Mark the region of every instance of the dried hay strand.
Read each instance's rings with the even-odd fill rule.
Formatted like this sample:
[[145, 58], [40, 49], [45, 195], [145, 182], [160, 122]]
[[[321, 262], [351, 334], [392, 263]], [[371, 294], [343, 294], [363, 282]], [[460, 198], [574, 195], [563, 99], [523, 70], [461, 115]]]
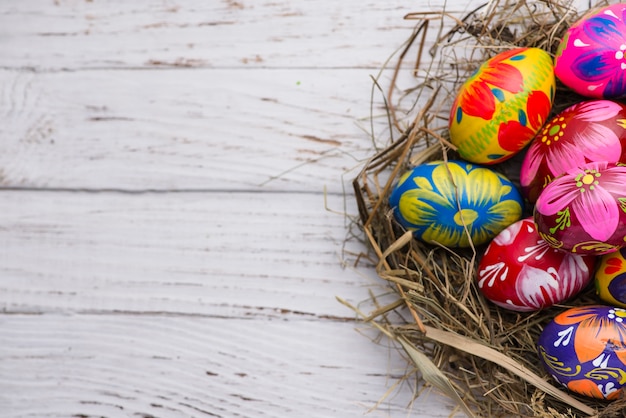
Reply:
[[[482, 247], [457, 250], [419, 242], [408, 232], [401, 231], [393, 220], [387, 200], [393, 186], [404, 171], [423, 162], [456, 157], [455, 148], [448, 140], [447, 127], [450, 105], [458, 88], [482, 62], [501, 51], [515, 47], [539, 47], [553, 55], [565, 30], [582, 15], [568, 0], [492, 0], [463, 16], [445, 10], [438, 12], [410, 13], [404, 18], [416, 21], [415, 29], [398, 55], [389, 87], [384, 96], [386, 112], [390, 127], [388, 144], [370, 158], [353, 182], [362, 230], [378, 261], [375, 271], [396, 290], [400, 301], [383, 306], [368, 314], [348, 304], [361, 318], [400, 345], [419, 371], [421, 378], [457, 401], [462, 411], [469, 416], [509, 416], [570, 417], [579, 416], [626, 417], [626, 401], [625, 396], [611, 403], [575, 396], [556, 386], [540, 367], [536, 351], [536, 342], [544, 324], [565, 308], [594, 303], [593, 289], [588, 289], [569, 303], [531, 313], [517, 313], [499, 308], [483, 299], [475, 283], [475, 270]], [[558, 84], [553, 114], [582, 99]], [[519, 159], [515, 158], [492, 168], [503, 171], [514, 183], [519, 177]], [[388, 318], [390, 314], [399, 311], [408, 312], [411, 319], [396, 323]], [[412, 78], [406, 87], [402, 85], [408, 73]], [[383, 91], [377, 78], [374, 86]]]

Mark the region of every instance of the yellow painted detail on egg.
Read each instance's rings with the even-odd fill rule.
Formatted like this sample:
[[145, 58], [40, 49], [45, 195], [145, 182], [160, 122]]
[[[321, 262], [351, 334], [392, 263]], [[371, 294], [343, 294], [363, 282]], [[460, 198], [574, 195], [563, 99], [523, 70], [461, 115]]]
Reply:
[[432, 190], [433, 188], [429, 180], [423, 177], [414, 177], [413, 180], [417, 187], [426, 190]]
[[[595, 285], [596, 293], [601, 300], [613, 306], [626, 307], [626, 260], [622, 251], [618, 251], [601, 255], [595, 274]], [[619, 317], [626, 317], [626, 312], [619, 311]]]
[[460, 226], [467, 225], [473, 223], [477, 219], [479, 215], [475, 210], [469, 209], [462, 209], [454, 215], [454, 220], [456, 224]]
[[525, 147], [543, 126], [551, 110], [554, 94], [556, 88], [552, 60], [549, 54], [538, 48], [518, 48], [497, 55], [483, 64], [460, 88], [450, 112], [449, 128], [450, 140], [456, 146], [461, 157], [471, 162], [483, 164], [494, 164], [508, 159]]

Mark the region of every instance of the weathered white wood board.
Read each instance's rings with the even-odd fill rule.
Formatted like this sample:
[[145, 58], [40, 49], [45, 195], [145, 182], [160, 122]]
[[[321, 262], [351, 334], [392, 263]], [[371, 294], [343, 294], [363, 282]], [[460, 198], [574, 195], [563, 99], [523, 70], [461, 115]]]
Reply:
[[[72, 72], [36, 73], [11, 70], [0, 71], [0, 112], [6, 122], [1, 125], [0, 184], [4, 187], [147, 190], [288, 190], [321, 192], [324, 186], [335, 192], [341, 192], [341, 174], [357, 166], [372, 153], [372, 143], [366, 130], [370, 129], [368, 118], [372, 84], [372, 71], [365, 69], [284, 69], [228, 70], [178, 69], [157, 71], [103, 70]], [[386, 122], [381, 118], [376, 124], [383, 132]], [[382, 109], [376, 108], [377, 115], [383, 114]]]
[[[144, 194], [4, 191], [0, 195], [0, 229], [3, 233], [3, 250], [0, 254], [0, 291], [3, 295], [2, 310], [23, 313], [68, 312], [87, 313], [156, 313], [240, 318], [255, 317], [271, 319], [292, 317], [350, 317], [354, 315], [335, 300], [334, 296], [342, 296], [356, 303], [367, 297], [366, 290], [377, 282], [340, 267], [345, 259], [342, 249], [347, 234], [344, 216], [325, 210], [323, 194], [269, 193], [150, 193]], [[327, 196], [328, 205], [340, 209], [343, 203], [341, 196]], [[347, 243], [349, 249], [360, 250], [357, 243]]]
[[[334, 300], [338, 295], [357, 305], [367, 300], [369, 290], [378, 295], [388, 291], [373, 277], [349, 268], [341, 269], [342, 250], [359, 251], [359, 245], [346, 240], [345, 216], [325, 210], [322, 194], [266, 193], [105, 193], [6, 191], [0, 193], [0, 220], [3, 251], [0, 255], [0, 334], [0, 406], [7, 417], [120, 416], [200, 417], [205, 416], [358, 416], [366, 412], [406, 372], [407, 362], [384, 340], [380, 346], [354, 330], [371, 331], [354, 323], [354, 314]], [[371, 416], [405, 416], [408, 407], [417, 416], [449, 416], [450, 405], [433, 392], [410, 407], [411, 385], [405, 385], [403, 390], [392, 394]], [[342, 208], [343, 196], [326, 196], [328, 206]]]
[[[336, 192], [343, 190], [337, 175], [355, 167], [372, 153], [370, 109], [373, 76], [412, 33], [414, 22], [403, 20], [405, 14], [417, 10], [442, 11], [445, 2], [438, 0], [418, 7], [401, 1], [381, 2], [346, 1], [329, 4], [322, 1], [292, 2], [210, 2], [38, 1], [32, 0], [0, 3], [0, 69], [0, 113], [5, 119], [0, 131], [3, 141], [0, 156], [0, 183], [3, 187], [148, 190], [231, 190], [235, 189], [308, 190], [325, 186]], [[381, 141], [388, 139], [381, 92], [374, 92], [374, 136]], [[389, 70], [379, 78], [384, 85], [392, 75]], [[458, 6], [459, 13], [469, 5]]]
[[[367, 414], [406, 371], [408, 362], [385, 339], [376, 344], [360, 332], [372, 333], [354, 320], [354, 314], [335, 300], [336, 295], [356, 304], [388, 291], [365, 260], [353, 269], [357, 253], [365, 250], [357, 240], [347, 241], [349, 218], [334, 211], [356, 214], [349, 183], [359, 165], [387, 140], [387, 125], [378, 92], [370, 115], [371, 78], [410, 34], [414, 24], [401, 19], [408, 11], [441, 10], [445, 2], [309, 1], [71, 0], [26, 0], [0, 2], [0, 343], [0, 417], [352, 417], [449, 416], [452, 403], [430, 392], [411, 405], [415, 387], [405, 383]], [[374, 140], [370, 139], [370, 116], [374, 118]], [[458, 2], [447, 9], [470, 7]]]
[[[355, 334], [353, 324], [318, 320], [264, 321], [220, 318], [146, 315], [10, 315], [0, 319], [4, 335], [1, 350], [3, 360], [0, 364], [0, 403], [3, 417], [252, 417], [361, 417], [374, 403], [372, 387], [384, 387], [405, 373], [406, 362], [387, 347], [377, 345]], [[405, 390], [366, 416], [372, 417], [405, 416], [411, 409], [414, 416], [447, 417], [450, 413], [443, 409], [436, 413], [430, 404], [422, 402], [409, 405], [411, 389], [407, 383]], [[434, 403], [440, 399], [436, 393], [426, 393], [424, 397]]]
[[[434, 11], [443, 10], [446, 0], [430, 0], [422, 2], [358, 0], [335, 2], [324, 0], [295, 1], [249, 0], [196, 1], [190, 0], [144, 1], [104, 0], [23, 0], [2, 2], [0, 6], [0, 37], [7, 41], [0, 43], [0, 53], [3, 67], [45, 70], [63, 70], [130, 67], [135, 68], [199, 67], [218, 68], [346, 68], [365, 67], [377, 70], [388, 57], [409, 35], [415, 23], [402, 20], [405, 13], [421, 10]], [[465, 10], [469, 5], [457, 1], [455, 6], [448, 5], [447, 10]]]

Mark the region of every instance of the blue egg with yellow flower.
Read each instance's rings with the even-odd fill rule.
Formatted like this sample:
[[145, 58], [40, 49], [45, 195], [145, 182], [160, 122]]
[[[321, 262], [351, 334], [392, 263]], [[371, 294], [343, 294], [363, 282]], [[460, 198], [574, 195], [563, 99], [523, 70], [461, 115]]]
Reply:
[[460, 248], [487, 243], [508, 226], [521, 219], [523, 211], [523, 202], [521, 194], [513, 183], [503, 175], [489, 168], [462, 161], [434, 161], [417, 166], [402, 175], [388, 199], [395, 218], [402, 227], [413, 232], [415, 238], [428, 243], [437, 243], [447, 247], [455, 247]]

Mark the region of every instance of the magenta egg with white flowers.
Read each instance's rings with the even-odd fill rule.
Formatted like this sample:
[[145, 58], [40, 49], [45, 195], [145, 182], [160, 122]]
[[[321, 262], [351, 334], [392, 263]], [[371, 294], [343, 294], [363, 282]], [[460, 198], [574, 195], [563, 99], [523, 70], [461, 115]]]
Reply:
[[566, 86], [581, 95], [593, 98], [614, 98], [626, 96], [626, 3], [619, 3], [591, 10], [578, 21], [572, 24], [566, 32], [556, 51], [554, 71], [557, 78]]
[[595, 264], [595, 257], [583, 256], [555, 249], [539, 236], [533, 218], [525, 218], [511, 225], [496, 236], [488, 246], [478, 266], [477, 277], [478, 287], [485, 297], [500, 307], [519, 312], [535, 311], [564, 301], [576, 295], [590, 283]]

